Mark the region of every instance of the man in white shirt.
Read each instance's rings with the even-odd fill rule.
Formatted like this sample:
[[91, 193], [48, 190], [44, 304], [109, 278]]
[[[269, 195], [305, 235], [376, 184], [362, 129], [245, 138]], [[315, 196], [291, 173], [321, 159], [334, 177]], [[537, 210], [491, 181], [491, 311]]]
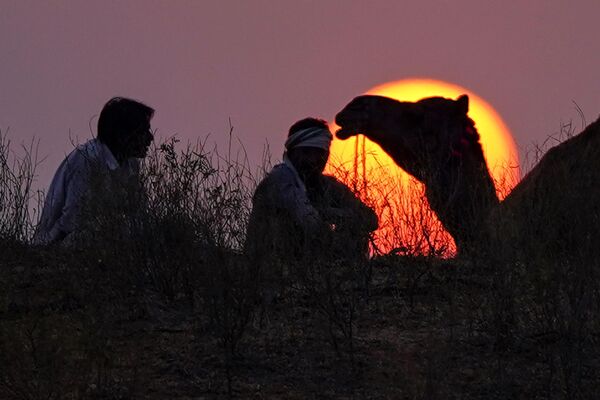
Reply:
[[280, 260], [295, 262], [315, 257], [331, 259], [359, 259], [368, 257], [368, 235], [378, 227], [378, 219], [374, 212], [359, 199], [354, 194], [348, 187], [333, 177], [323, 174], [328, 157], [332, 136], [325, 121], [307, 117], [291, 126], [286, 143], [283, 163], [276, 165], [256, 189], [246, 238], [246, 252], [253, 261], [261, 264], [265, 261], [277, 264]]
[[150, 122], [155, 110], [137, 101], [125, 98], [115, 97], [106, 103], [99, 116], [97, 137], [79, 146], [68, 155], [57, 170], [47, 193], [39, 224], [33, 240], [35, 244], [49, 244], [62, 241], [81, 227], [80, 213], [85, 202], [90, 200], [93, 196], [90, 192], [92, 179], [102, 174], [112, 180], [116, 177], [137, 175], [139, 171], [138, 159], [144, 158], [153, 139]]

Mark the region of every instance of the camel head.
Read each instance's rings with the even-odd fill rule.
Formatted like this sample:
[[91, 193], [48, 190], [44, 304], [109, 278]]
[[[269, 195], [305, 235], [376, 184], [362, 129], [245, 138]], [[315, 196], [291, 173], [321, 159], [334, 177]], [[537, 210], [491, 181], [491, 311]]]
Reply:
[[454, 238], [461, 251], [476, 239], [478, 228], [494, 206], [498, 203], [493, 182], [489, 174], [474, 122], [468, 116], [469, 98], [464, 95], [455, 100], [439, 97], [426, 98], [415, 102], [403, 102], [380, 96], [365, 95], [353, 99], [336, 117], [336, 122], [341, 128], [335, 133], [339, 140], [362, 134], [377, 144], [404, 170], [425, 184], [427, 198], [431, 207]]
[[453, 157], [458, 157], [467, 152], [468, 141], [475, 141], [478, 147], [478, 136], [474, 129], [472, 120], [467, 116], [469, 101], [468, 96], [464, 95], [455, 100], [438, 97], [426, 98], [416, 102], [403, 102], [382, 96], [365, 95], [354, 98], [336, 117], [336, 122], [341, 128], [335, 133], [338, 138], [343, 140], [355, 135], [362, 134], [381, 146], [394, 160], [402, 168], [421, 181], [426, 181], [426, 173], [445, 168], [445, 164]]
[[397, 114], [397, 110], [402, 107], [407, 111], [411, 103], [403, 103], [387, 97], [370, 95], [364, 95], [355, 98], [336, 115], [336, 122], [341, 128], [335, 133], [338, 138], [343, 140], [356, 135], [362, 133], [368, 136], [373, 135], [385, 129], [385, 119], [390, 119], [391, 116]]

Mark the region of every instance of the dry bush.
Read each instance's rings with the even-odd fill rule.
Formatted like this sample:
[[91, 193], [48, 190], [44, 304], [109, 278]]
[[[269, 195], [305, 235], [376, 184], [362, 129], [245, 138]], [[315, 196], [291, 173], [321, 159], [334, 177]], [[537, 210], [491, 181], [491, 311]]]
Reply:
[[[41, 268], [56, 275], [54, 283], [33, 275], [22, 287], [44, 284], [60, 298], [51, 307], [39, 310], [25, 307], [18, 319], [6, 322], [16, 281], [6, 278], [6, 268], [0, 269], [0, 289], [9, 288], [0, 299], [0, 397], [9, 399], [60, 398], [132, 398], [136, 392], [136, 379], [115, 384], [118, 365], [125, 357], [114, 344], [113, 335], [118, 328], [132, 321], [168, 321], [171, 315], [194, 316], [196, 338], [210, 337], [221, 346], [227, 393], [232, 397], [234, 376], [244, 369], [238, 361], [252, 345], [247, 339], [258, 308], [283, 314], [283, 332], [301, 343], [310, 341], [298, 335], [326, 337], [339, 359], [347, 356], [353, 368], [338, 367], [355, 372], [359, 354], [358, 325], [369, 306], [372, 261], [343, 260], [317, 255], [301, 265], [275, 265], [290, 272], [275, 311], [264, 306], [264, 273], [241, 253], [252, 192], [261, 175], [250, 168], [243, 152], [221, 156], [203, 142], [181, 147], [174, 139], [155, 146], [142, 166], [142, 180], [124, 180], [107, 186], [100, 174], [92, 185], [102, 188], [82, 212], [87, 228], [66, 249], [52, 248], [36, 259], [23, 255], [23, 270]], [[492, 244], [484, 259], [461, 260], [441, 274], [437, 267], [448, 262], [412, 255], [447, 256], [453, 253], [438, 222], [433, 221], [422, 192], [406, 191], [404, 184], [389, 177], [380, 184], [361, 180], [341, 169], [335, 175], [381, 211], [382, 230], [374, 240], [373, 254], [379, 249], [395, 249], [394, 253], [377, 259], [403, 269], [380, 291], [395, 290], [402, 303], [397, 309], [415, 319], [423, 318], [418, 329], [431, 329], [433, 348], [425, 353], [423, 370], [415, 371], [413, 397], [438, 398], [453, 378], [444, 374], [460, 367], [459, 348], [473, 338], [489, 340], [485, 345], [498, 367], [497, 372], [483, 371], [504, 399], [512, 389], [499, 389], [511, 376], [500, 372], [511, 357], [518, 358], [522, 349], [534, 352], [535, 363], [544, 362], [547, 367], [542, 374], [552, 398], [593, 398], [598, 382], [595, 366], [599, 360], [600, 312], [599, 262], [589, 235], [569, 237], [557, 230], [551, 244], [531, 242], [508, 249]], [[30, 214], [17, 208], [31, 198], [30, 161], [15, 164], [3, 161], [2, 205], [1, 231], [5, 237], [26, 241], [31, 232]], [[592, 232], [600, 224], [596, 215], [586, 219], [562, 222], [580, 226], [579, 232]], [[598, 201], [583, 190], [572, 194], [573, 206]], [[554, 205], [541, 203], [534, 211], [553, 222]], [[535, 226], [526, 222], [517, 228], [533, 230], [522, 234], [536, 236]], [[400, 323], [385, 315], [388, 326]], [[1, 154], [11, 155], [5, 142]], [[423, 382], [416, 381], [420, 372], [426, 374]], [[293, 321], [289, 318], [305, 318], [311, 321]]]
[[[72, 305], [85, 346], [78, 349], [93, 361], [88, 376], [94, 386], [94, 396], [115, 394], [117, 390], [112, 385], [112, 366], [119, 352], [111, 346], [113, 333], [124, 322], [145, 319], [161, 321], [181, 308], [197, 317], [199, 329], [208, 329], [222, 345], [227, 369], [254, 314], [260, 276], [252, 265], [246, 261], [241, 253], [257, 172], [251, 171], [243, 149], [232, 155], [231, 144], [225, 157], [213, 149], [206, 149], [204, 141], [179, 148], [177, 139], [171, 139], [154, 147], [142, 165], [140, 177], [122, 176], [99, 170], [91, 174], [91, 192], [80, 213], [81, 229], [68, 237], [63, 244], [41, 250], [61, 255], [59, 264], [50, 259], [42, 265], [31, 265], [34, 261], [25, 257], [15, 262], [22, 262], [25, 270], [47, 268], [54, 273], [56, 287]], [[3, 232], [25, 241], [31, 234], [30, 215], [23, 212], [34, 174], [27, 175], [27, 161], [21, 161], [12, 169], [4, 168], [10, 186], [2, 186], [2, 199], [8, 198], [10, 209], [3, 208]], [[18, 335], [7, 335], [5, 345], [14, 349], [14, 360], [26, 360], [27, 356]], [[53, 362], [60, 363], [60, 354], [41, 346], [40, 351]], [[15, 369], [7, 368], [0, 375], [0, 380], [12, 379], [10, 375]], [[65, 388], [56, 390], [55, 399], [71, 393]], [[23, 371], [24, 383], [32, 376], [29, 370]], [[2, 273], [0, 283], [13, 285]], [[48, 375], [49, 383], [62, 380]], [[35, 317], [25, 309], [27, 320]], [[33, 281], [25, 285], [39, 285]]]
[[[100, 174], [100, 181], [93, 184], [101, 189], [83, 213], [87, 231], [77, 239], [81, 250], [80, 260], [91, 275], [85, 281], [93, 282], [94, 286], [88, 290], [96, 293], [97, 315], [105, 315], [110, 324], [118, 316], [155, 315], [163, 307], [184, 307], [198, 316], [200, 330], [209, 329], [222, 344], [227, 367], [238, 350], [238, 346], [254, 313], [260, 278], [255, 266], [247, 262], [241, 253], [255, 179], [243, 151], [222, 157], [213, 149], [206, 150], [205, 143], [189, 144], [179, 151], [175, 138], [154, 147], [142, 166], [141, 181], [113, 181], [109, 191]], [[104, 304], [111, 304], [108, 310], [100, 311]]]
[[[435, 214], [429, 206], [425, 194], [425, 187], [415, 179], [406, 175], [400, 176], [394, 170], [384, 166], [374, 167], [367, 171], [359, 169], [363, 157], [358, 156], [352, 165], [341, 164], [335, 160], [331, 160], [327, 171], [353, 190], [358, 197], [377, 212], [380, 225], [372, 240], [372, 249], [374, 254], [384, 254], [390, 252], [395, 254], [412, 256], [429, 255], [437, 257], [448, 257], [453, 255], [455, 251], [455, 246], [452, 238], [445, 230]], [[377, 177], [377, 180], [367, 180], [366, 176]]]
[[18, 241], [25, 242], [31, 237], [34, 227], [38, 202], [34, 204], [39, 198], [39, 194], [33, 190], [33, 183], [39, 162], [37, 155], [37, 144], [33, 141], [27, 146], [21, 146], [21, 154], [16, 153], [11, 147], [11, 142], [8, 137], [8, 132], [0, 131], [0, 241]]
[[172, 139], [154, 147], [143, 164], [140, 181], [130, 176], [122, 180], [112, 179], [108, 183], [101, 174], [94, 174], [95, 195], [81, 214], [86, 226], [81, 234], [72, 240], [95, 255], [86, 257], [93, 263], [99, 262], [114, 270], [115, 274], [127, 273], [126, 281], [131, 288], [149, 281], [155, 290], [171, 302], [184, 294], [193, 305], [195, 291], [201, 286], [208, 269], [221, 267], [208, 262], [212, 253], [226, 251], [233, 255], [240, 252], [244, 238], [254, 180], [246, 160], [222, 157], [214, 150], [205, 150], [205, 143], [189, 144], [181, 150], [177, 149], [178, 140]]
[[[248, 263], [241, 253], [245, 237], [245, 228], [250, 211], [252, 195], [256, 180], [242, 149], [234, 157], [231, 153], [231, 142], [226, 157], [220, 156], [215, 149], [205, 150], [205, 143], [198, 143], [177, 153], [175, 147], [174, 140], [161, 145], [147, 160], [144, 171], [144, 186], [148, 204], [148, 214], [144, 218], [157, 218], [157, 225], [149, 230], [154, 235], [147, 237], [153, 247], [148, 253], [166, 255], [157, 263], [158, 256], [148, 267], [148, 272], [155, 282], [177, 282], [176, 278], [168, 278], [179, 271], [181, 275], [179, 291], [186, 294], [193, 303], [199, 303], [200, 310], [209, 312], [211, 327], [230, 356], [234, 354], [254, 311], [260, 276], [255, 266]], [[157, 241], [156, 232], [162, 232]], [[174, 284], [161, 284], [170, 288]], [[174, 292], [176, 288], [171, 288], [168, 292]]]

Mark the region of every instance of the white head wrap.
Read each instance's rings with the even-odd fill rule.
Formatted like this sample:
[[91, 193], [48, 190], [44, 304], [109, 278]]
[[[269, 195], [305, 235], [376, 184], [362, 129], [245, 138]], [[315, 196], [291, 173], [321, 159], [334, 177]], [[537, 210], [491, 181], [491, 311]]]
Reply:
[[333, 136], [327, 128], [317, 127], [311, 127], [296, 132], [290, 136], [288, 138], [285, 143], [285, 150], [283, 156], [283, 161], [292, 171], [295, 177], [298, 186], [306, 193], [306, 188], [295, 167], [287, 155], [288, 151], [294, 148], [301, 147], [311, 147], [320, 148], [324, 150], [329, 150], [330, 144], [332, 140]]
[[288, 138], [285, 143], [285, 147], [286, 151], [298, 147], [314, 147], [329, 150], [330, 144], [333, 138], [331, 133], [327, 128], [317, 127], [311, 127], [296, 132], [290, 136]]

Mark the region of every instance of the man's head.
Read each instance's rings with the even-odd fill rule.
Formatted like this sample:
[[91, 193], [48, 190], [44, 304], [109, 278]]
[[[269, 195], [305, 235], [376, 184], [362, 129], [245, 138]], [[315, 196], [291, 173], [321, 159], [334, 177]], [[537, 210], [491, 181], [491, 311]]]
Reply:
[[311, 177], [322, 173], [329, 157], [329, 149], [332, 138], [327, 122], [323, 120], [314, 118], [305, 118], [295, 123], [290, 127], [287, 141], [285, 145], [288, 158], [302, 177]]
[[117, 160], [122, 161], [128, 158], [142, 158], [146, 156], [148, 148], [154, 138], [151, 130], [150, 121], [154, 113], [154, 109], [138, 101], [120, 97], [114, 97], [107, 102], [101, 111], [98, 122], [98, 133], [97, 137], [103, 144], [107, 145]]

